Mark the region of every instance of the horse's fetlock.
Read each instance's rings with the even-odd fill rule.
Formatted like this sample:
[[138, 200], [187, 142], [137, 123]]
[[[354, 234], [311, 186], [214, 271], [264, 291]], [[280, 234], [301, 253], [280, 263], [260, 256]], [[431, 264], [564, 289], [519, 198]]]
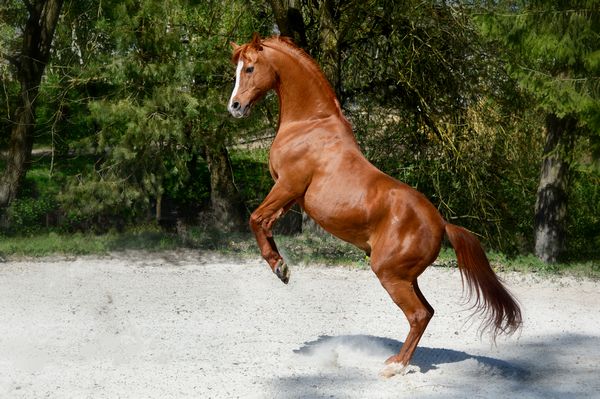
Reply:
[[277, 254], [271, 251], [267, 254], [263, 255], [263, 257], [267, 262], [270, 266], [272, 269], [276, 266], [278, 262], [282, 261], [282, 257]]

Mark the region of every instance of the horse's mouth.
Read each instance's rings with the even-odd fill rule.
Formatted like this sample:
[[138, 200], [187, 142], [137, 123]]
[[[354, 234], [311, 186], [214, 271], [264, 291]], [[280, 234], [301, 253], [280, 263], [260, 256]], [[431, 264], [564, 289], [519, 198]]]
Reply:
[[236, 118], [241, 118], [249, 116], [251, 111], [252, 105], [252, 103], [248, 103], [244, 108], [232, 109], [230, 107], [229, 111], [232, 116]]
[[253, 103], [249, 103], [245, 108], [243, 111], [242, 116], [242, 117], [246, 117], [250, 115]]

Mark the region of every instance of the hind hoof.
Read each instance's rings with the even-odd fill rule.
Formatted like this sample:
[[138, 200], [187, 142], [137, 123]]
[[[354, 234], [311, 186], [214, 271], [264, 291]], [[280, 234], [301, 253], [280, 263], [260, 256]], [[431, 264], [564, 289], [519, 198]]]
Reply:
[[284, 284], [288, 284], [290, 276], [290, 270], [288, 266], [285, 262], [284, 260], [280, 259], [275, 266], [274, 271], [274, 272], [277, 276]]
[[406, 374], [408, 365], [406, 365], [402, 363], [392, 362], [394, 363], [387, 363], [385, 367], [383, 368], [379, 374], [381, 377], [386, 378], [390, 378], [396, 375], [402, 375]]

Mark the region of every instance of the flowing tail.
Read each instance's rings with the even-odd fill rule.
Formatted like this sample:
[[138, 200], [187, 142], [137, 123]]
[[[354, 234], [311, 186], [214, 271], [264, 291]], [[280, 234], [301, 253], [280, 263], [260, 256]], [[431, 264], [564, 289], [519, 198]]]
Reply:
[[469, 299], [475, 295], [475, 309], [484, 313], [486, 317], [481, 330], [489, 330], [494, 340], [501, 333], [510, 335], [519, 329], [522, 323], [521, 311], [516, 301], [504, 286], [492, 269], [478, 239], [470, 232], [464, 228], [447, 223], [444, 228], [448, 238], [456, 253], [458, 264], [463, 280], [463, 287], [466, 278]]

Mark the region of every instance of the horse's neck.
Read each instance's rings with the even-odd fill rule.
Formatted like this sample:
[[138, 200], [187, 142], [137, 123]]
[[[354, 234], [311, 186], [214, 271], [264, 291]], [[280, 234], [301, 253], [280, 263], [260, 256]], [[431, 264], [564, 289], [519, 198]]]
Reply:
[[330, 89], [326, 80], [313, 71], [306, 61], [294, 59], [292, 55], [277, 52], [274, 62], [274, 66], [279, 77], [278, 82], [275, 89], [279, 98], [280, 114], [280, 127], [288, 123], [331, 117], [333, 115], [343, 117], [337, 100]]

